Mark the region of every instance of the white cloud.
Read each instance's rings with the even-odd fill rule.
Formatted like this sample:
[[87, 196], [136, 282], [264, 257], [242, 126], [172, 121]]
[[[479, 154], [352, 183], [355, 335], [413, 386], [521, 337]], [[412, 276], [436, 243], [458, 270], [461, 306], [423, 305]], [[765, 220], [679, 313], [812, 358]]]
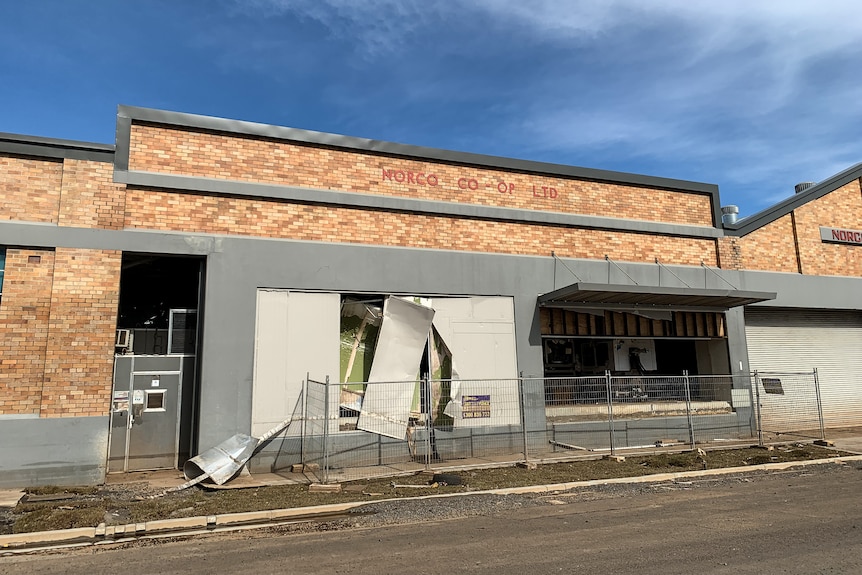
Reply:
[[235, 0], [237, 10], [271, 16], [290, 14], [296, 17], [312, 20], [328, 29], [333, 36], [354, 41], [358, 55], [371, 59], [381, 54], [394, 51], [427, 24], [428, 20], [438, 14], [434, 3], [418, 0]]
[[[346, 91], [332, 101], [341, 109], [363, 113], [376, 98], [398, 102], [398, 114], [446, 114], [444, 107], [478, 110], [473, 143], [465, 142], [466, 132], [453, 131], [448, 142], [494, 153], [622, 169], [628, 164], [652, 166], [662, 176], [711, 180], [741, 196], [730, 200], [762, 207], [801, 179], [822, 179], [862, 158], [862, 143], [852, 128], [862, 123], [857, 67], [862, 55], [862, 2], [843, 0], [731, 0], [694, 2], [686, 0], [613, 0], [591, 1], [519, 0], [422, 1], [416, 0], [235, 0], [245, 13], [313, 21], [338, 41], [349, 45], [356, 70], [378, 73], [377, 62], [389, 65], [371, 95]], [[422, 66], [423, 82], [410, 82], [409, 71], [418, 61]], [[533, 59], [527, 63], [504, 60], [519, 53]], [[612, 167], [593, 163], [608, 156], [616, 160]], [[481, 125], [480, 116], [492, 114], [496, 123]], [[497, 139], [491, 151], [473, 147]], [[401, 138], [415, 141], [427, 136], [406, 134]], [[314, 62], [314, 45], [305, 57]]]

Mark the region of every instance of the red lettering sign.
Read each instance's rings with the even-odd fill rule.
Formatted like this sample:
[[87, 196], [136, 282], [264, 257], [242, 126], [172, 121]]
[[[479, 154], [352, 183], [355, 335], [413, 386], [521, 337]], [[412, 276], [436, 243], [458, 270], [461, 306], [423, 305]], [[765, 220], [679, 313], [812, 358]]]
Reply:
[[847, 244], [862, 245], [862, 231], [858, 230], [843, 229], [822, 227], [820, 228], [821, 240], [825, 242], [838, 242]]
[[[437, 175], [390, 168], [381, 168], [381, 181], [420, 186], [436, 187], [442, 184]], [[492, 192], [495, 188], [498, 193], [513, 195], [517, 189], [514, 183], [496, 179], [486, 180], [476, 177], [463, 176], [450, 181], [450, 186], [454, 185], [461, 190], [470, 191], [487, 190]], [[549, 186], [540, 186], [532, 185], [532, 197], [559, 201], [560, 194], [556, 188]]]
[[385, 169], [382, 169], [382, 177], [381, 181], [394, 181], [400, 183], [405, 183], [426, 186], [437, 186], [439, 181], [436, 175], [432, 174], [426, 174], [422, 172], [416, 172], [399, 170]]

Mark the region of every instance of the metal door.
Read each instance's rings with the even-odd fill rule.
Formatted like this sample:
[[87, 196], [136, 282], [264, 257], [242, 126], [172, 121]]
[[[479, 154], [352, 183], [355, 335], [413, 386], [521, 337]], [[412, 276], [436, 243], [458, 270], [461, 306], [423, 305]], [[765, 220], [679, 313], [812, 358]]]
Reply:
[[133, 371], [134, 361], [128, 373], [128, 378], [122, 377], [115, 383], [111, 424], [111, 437], [108, 464], [108, 472], [177, 468], [178, 464], [179, 431], [181, 384], [181, 371]]
[[180, 372], [137, 372], [133, 374], [130, 404], [129, 441], [127, 455], [129, 471], [177, 467], [179, 422], [179, 404]]

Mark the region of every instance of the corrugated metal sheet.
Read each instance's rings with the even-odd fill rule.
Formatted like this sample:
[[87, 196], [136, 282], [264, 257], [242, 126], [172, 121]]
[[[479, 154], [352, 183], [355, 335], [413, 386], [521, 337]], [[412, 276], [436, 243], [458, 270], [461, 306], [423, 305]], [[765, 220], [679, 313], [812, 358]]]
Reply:
[[746, 336], [751, 369], [763, 372], [810, 371], [816, 367], [819, 374], [824, 419], [827, 427], [862, 424], [862, 313], [850, 311], [833, 311], [758, 309], [745, 309]]

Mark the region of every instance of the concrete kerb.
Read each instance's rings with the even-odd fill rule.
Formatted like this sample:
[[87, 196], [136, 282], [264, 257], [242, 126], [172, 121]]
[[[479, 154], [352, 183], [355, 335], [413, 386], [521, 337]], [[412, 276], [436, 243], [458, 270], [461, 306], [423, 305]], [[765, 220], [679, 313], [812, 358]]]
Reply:
[[862, 461], [862, 454], [818, 460], [772, 463], [739, 467], [666, 473], [633, 477], [603, 479], [477, 491], [427, 495], [415, 497], [353, 502], [297, 508], [269, 510], [149, 521], [145, 523], [111, 526], [100, 525], [93, 528], [82, 528], [4, 535], [0, 535], [0, 555], [24, 553], [56, 548], [127, 542], [147, 538], [180, 537], [222, 531], [262, 528], [295, 521], [309, 521], [343, 513], [370, 504], [411, 499], [430, 499], [493, 494], [500, 495], [560, 492], [582, 487], [613, 484], [657, 483], [669, 481], [735, 474], [754, 471], [778, 471], [815, 465]]

